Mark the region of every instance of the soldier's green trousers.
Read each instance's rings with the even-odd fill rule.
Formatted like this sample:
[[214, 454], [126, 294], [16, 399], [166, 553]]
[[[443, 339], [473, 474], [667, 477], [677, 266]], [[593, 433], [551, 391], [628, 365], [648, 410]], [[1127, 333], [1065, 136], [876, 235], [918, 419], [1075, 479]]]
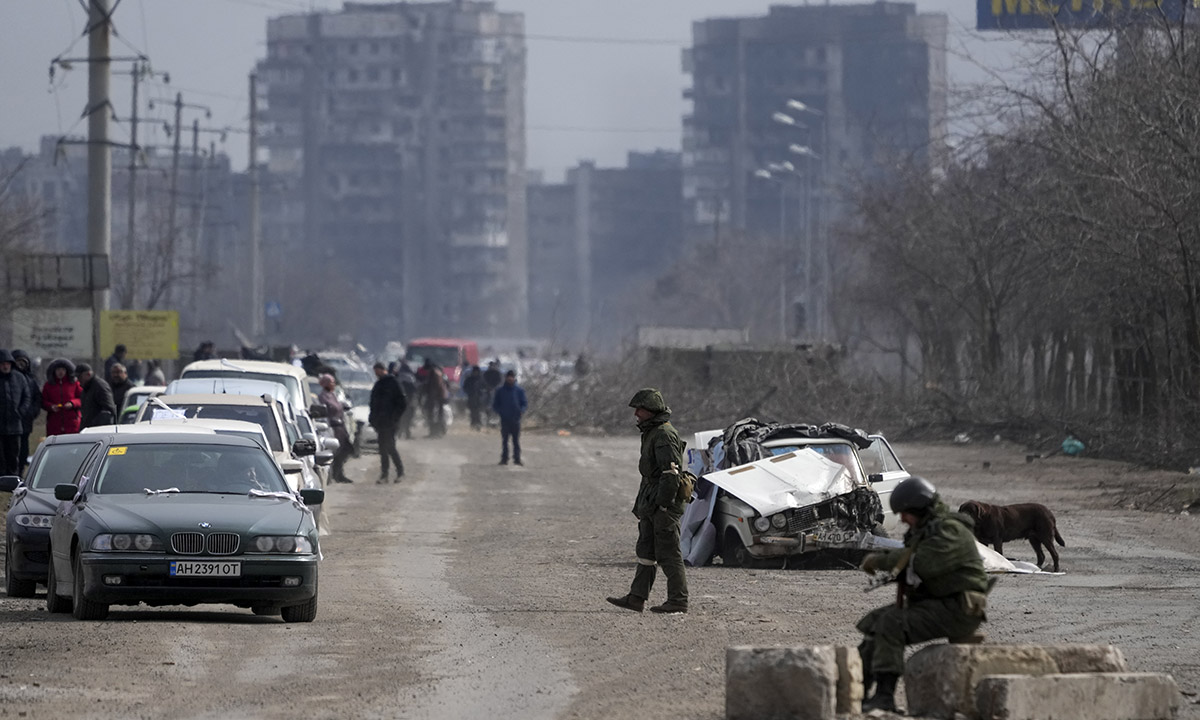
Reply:
[[667, 601], [687, 606], [688, 592], [685, 571], [680, 546], [680, 517], [663, 510], [659, 510], [649, 517], [639, 519], [639, 534], [636, 546], [637, 568], [630, 590], [630, 595], [644, 600], [648, 599], [656, 577], [656, 563], [661, 567], [667, 579]]
[[944, 637], [955, 638], [972, 634], [985, 619], [981, 607], [969, 607], [963, 593], [944, 598], [930, 598], [908, 603], [906, 607], [887, 606], [875, 609], [863, 617], [856, 626], [865, 636], [858, 649], [862, 658], [864, 680], [869, 682], [872, 674], [882, 673], [904, 675], [904, 646]]

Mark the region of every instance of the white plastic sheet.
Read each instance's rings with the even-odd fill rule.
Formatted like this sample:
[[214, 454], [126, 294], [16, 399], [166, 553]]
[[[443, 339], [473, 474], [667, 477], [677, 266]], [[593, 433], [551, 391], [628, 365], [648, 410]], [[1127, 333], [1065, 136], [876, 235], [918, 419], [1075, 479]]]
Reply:
[[849, 471], [842, 465], [832, 461], [809, 449], [803, 449], [725, 470], [708, 473], [704, 478], [750, 505], [764, 517], [786, 509], [810, 506], [853, 491], [854, 485]]

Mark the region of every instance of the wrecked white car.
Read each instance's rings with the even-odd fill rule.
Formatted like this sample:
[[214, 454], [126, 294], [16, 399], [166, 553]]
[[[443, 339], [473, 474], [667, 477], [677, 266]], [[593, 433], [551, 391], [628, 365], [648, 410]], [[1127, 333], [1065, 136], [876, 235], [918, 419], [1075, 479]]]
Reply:
[[820, 425], [764, 423], [748, 418], [723, 431], [698, 432], [688, 456], [689, 467], [699, 478], [695, 501], [689, 505], [682, 519], [681, 546], [689, 565], [704, 565], [719, 555], [725, 565], [743, 566], [757, 559], [788, 557], [823, 549], [871, 549], [900, 546], [900, 541], [887, 538], [888, 532], [899, 535], [899, 521], [887, 509], [887, 497], [898, 482], [909, 476], [884, 438], [836, 424]]

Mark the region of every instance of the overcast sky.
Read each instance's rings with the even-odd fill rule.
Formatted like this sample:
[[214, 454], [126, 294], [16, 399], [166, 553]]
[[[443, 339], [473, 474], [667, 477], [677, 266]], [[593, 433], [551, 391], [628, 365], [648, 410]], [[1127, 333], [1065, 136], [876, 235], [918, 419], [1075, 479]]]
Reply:
[[[498, 0], [500, 10], [522, 12], [526, 20], [528, 59], [527, 112], [528, 166], [554, 178], [583, 158], [605, 165], [623, 165], [626, 151], [680, 147], [680, 119], [688, 107], [680, 95], [688, 80], [681, 70], [680, 50], [690, 43], [690, 22], [707, 17], [765, 14], [770, 0]], [[268, 17], [305, 11], [338, 9], [342, 2], [331, 0], [121, 0], [114, 17], [119, 36], [112, 41], [113, 55], [147, 54], [156, 70], [170, 72], [171, 86], [143, 85], [148, 97], [164, 100], [147, 114], [166, 121], [174, 91], [184, 91], [184, 101], [211, 107], [212, 119], [201, 119], [206, 128], [246, 127], [248, 73], [265, 53], [265, 30]], [[86, 55], [85, 14], [78, 0], [0, 0], [0, 148], [18, 146], [33, 151], [42, 135], [86, 134], [81, 114], [86, 100], [87, 70], [82, 64], [48, 79], [51, 59]], [[987, 68], [1008, 62], [1004, 43], [984, 43], [973, 37], [974, 5], [964, 0], [917, 0], [918, 10], [950, 14], [950, 80], [958, 83], [983, 79]], [[120, 122], [112, 128], [114, 140], [128, 141], [129, 75], [113, 76], [113, 98]], [[244, 134], [230, 134], [223, 147], [239, 170], [246, 165], [246, 139]], [[142, 125], [142, 143], [168, 143], [159, 123]], [[184, 124], [190, 120], [203, 110], [187, 109]], [[637, 44], [620, 40], [655, 40], [664, 42]], [[128, 64], [116, 64], [114, 70], [128, 70]], [[203, 145], [218, 136], [206, 134]]]

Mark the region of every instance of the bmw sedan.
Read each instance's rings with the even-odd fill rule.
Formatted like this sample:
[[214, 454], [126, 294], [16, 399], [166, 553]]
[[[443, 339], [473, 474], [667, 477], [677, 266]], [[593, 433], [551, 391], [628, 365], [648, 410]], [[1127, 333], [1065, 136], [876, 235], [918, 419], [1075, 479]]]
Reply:
[[312, 622], [317, 611], [319, 547], [317, 529], [309, 505], [323, 501], [323, 490], [291, 491], [273, 457], [255, 441], [234, 436], [164, 431], [131, 435], [114, 434], [103, 437], [99, 449], [86, 460], [78, 484], [62, 483], [53, 489], [60, 504], [51, 523], [47, 608], [52, 613], [71, 611], [77, 619], [104, 619], [111, 605], [189, 605], [216, 603], [248, 608], [261, 615], [281, 614], [285, 622]]

